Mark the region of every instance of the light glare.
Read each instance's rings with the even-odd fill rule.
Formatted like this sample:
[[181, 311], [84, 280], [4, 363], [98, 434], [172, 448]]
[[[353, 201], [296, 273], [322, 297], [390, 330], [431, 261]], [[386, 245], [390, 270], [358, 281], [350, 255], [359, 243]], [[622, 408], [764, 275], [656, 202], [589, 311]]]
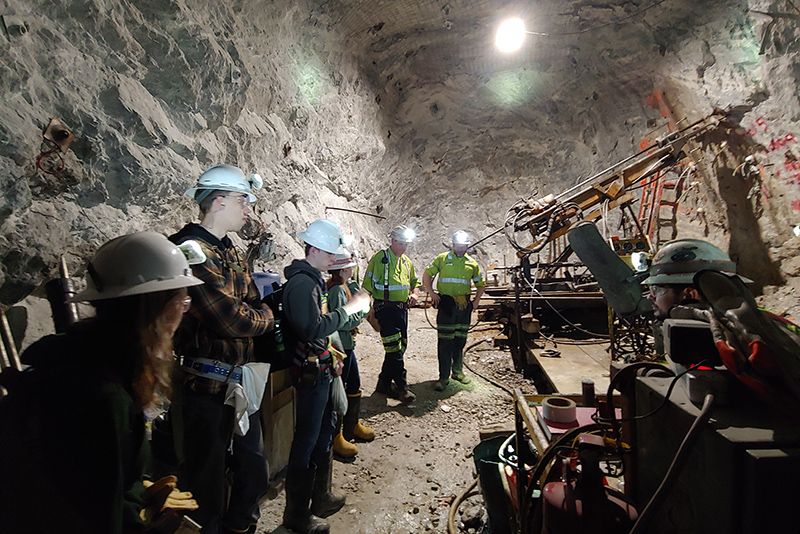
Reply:
[[504, 21], [499, 27], [496, 36], [496, 46], [503, 52], [513, 52], [519, 49], [523, 42], [526, 31], [523, 21], [518, 18], [514, 18]]
[[456, 245], [465, 245], [469, 244], [469, 237], [466, 231], [460, 230], [454, 234], [453, 239], [453, 243]]

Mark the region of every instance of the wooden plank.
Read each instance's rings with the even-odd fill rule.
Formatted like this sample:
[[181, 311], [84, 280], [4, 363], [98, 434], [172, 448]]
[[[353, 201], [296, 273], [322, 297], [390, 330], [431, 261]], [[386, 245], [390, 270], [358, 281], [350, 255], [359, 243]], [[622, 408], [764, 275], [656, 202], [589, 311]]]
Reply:
[[[530, 312], [521, 316], [522, 330], [530, 334], [537, 334], [540, 330], [540, 321], [536, 318]], [[510, 320], [515, 326], [519, 326], [519, 322], [518, 318], [516, 314], [513, 313], [508, 316]]]
[[[599, 393], [607, 390], [609, 382], [610, 356], [606, 350], [607, 344], [583, 345], [569, 345], [561, 343], [555, 350], [561, 351], [560, 357], [541, 357], [542, 349], [536, 349], [532, 351], [538, 362], [556, 388], [558, 392], [568, 394], [580, 394], [582, 390], [581, 383], [583, 379], [592, 379], [595, 384], [595, 391]], [[546, 347], [552, 349], [552, 345], [548, 343]]]
[[272, 403], [272, 414], [278, 411], [286, 405], [294, 401], [295, 395], [295, 390], [292, 388], [288, 388], [276, 394], [273, 394]]
[[273, 478], [288, 465], [288, 459], [294, 432], [295, 391], [291, 384], [291, 379], [288, 369], [271, 373], [269, 377], [261, 407], [264, 436], [264, 448], [269, 467], [271, 479]]

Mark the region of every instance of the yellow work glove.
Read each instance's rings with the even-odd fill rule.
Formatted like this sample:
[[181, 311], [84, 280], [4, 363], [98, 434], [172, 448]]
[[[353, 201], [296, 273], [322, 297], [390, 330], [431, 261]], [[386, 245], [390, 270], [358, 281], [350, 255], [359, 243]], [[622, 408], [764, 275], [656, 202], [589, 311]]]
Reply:
[[455, 301], [457, 309], [460, 310], [464, 310], [466, 309], [469, 302], [468, 297], [465, 295], [461, 295], [453, 297]]
[[330, 352], [332, 356], [339, 360], [343, 360], [349, 356], [345, 353], [337, 349], [333, 343], [330, 337], [328, 339], [328, 344], [327, 348]]
[[169, 475], [154, 482], [147, 480], [143, 482], [145, 489], [144, 497], [145, 503], [145, 507], [140, 514], [145, 523], [149, 523], [156, 519], [160, 513], [166, 510], [175, 510], [185, 512], [196, 510], [198, 505], [190, 492], [181, 492], [177, 487], [177, 478], [173, 475]]

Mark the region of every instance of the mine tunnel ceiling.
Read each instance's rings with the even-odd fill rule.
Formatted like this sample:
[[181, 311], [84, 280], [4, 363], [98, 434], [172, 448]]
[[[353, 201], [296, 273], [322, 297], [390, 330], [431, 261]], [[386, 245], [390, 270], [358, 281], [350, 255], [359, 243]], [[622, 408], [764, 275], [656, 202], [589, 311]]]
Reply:
[[[555, 0], [532, 2], [460, 1], [343, 1], [329, 4], [338, 14], [337, 27], [348, 47], [359, 59], [366, 75], [385, 92], [382, 104], [394, 121], [402, 122], [416, 104], [429, 107], [430, 91], [451, 95], [450, 107], [465, 111], [459, 120], [477, 125], [482, 123], [485, 114], [496, 112], [498, 108], [511, 108], [523, 115], [552, 108], [554, 99], [567, 107], [571, 101], [581, 102], [602, 97], [612, 100], [605, 107], [628, 107], [630, 101], [641, 101], [653, 88], [653, 59], [668, 53], [675, 42], [693, 37], [694, 28], [711, 22], [728, 12], [737, 2], [700, 3], [683, 0], [654, 0], [601, 2], [586, 0], [569, 1]], [[530, 32], [520, 50], [514, 53], [501, 53], [493, 42], [500, 22], [511, 17], [520, 17]]]

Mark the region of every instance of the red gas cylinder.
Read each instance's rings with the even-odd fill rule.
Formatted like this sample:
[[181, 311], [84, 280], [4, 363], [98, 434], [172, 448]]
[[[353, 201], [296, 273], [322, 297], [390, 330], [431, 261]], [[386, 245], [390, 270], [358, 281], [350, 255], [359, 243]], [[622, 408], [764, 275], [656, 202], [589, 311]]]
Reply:
[[585, 495], [574, 479], [570, 482], [551, 482], [546, 485], [542, 493], [544, 534], [624, 534], [629, 532], [638, 517], [638, 513], [631, 501], [622, 493], [606, 486], [596, 495]]

